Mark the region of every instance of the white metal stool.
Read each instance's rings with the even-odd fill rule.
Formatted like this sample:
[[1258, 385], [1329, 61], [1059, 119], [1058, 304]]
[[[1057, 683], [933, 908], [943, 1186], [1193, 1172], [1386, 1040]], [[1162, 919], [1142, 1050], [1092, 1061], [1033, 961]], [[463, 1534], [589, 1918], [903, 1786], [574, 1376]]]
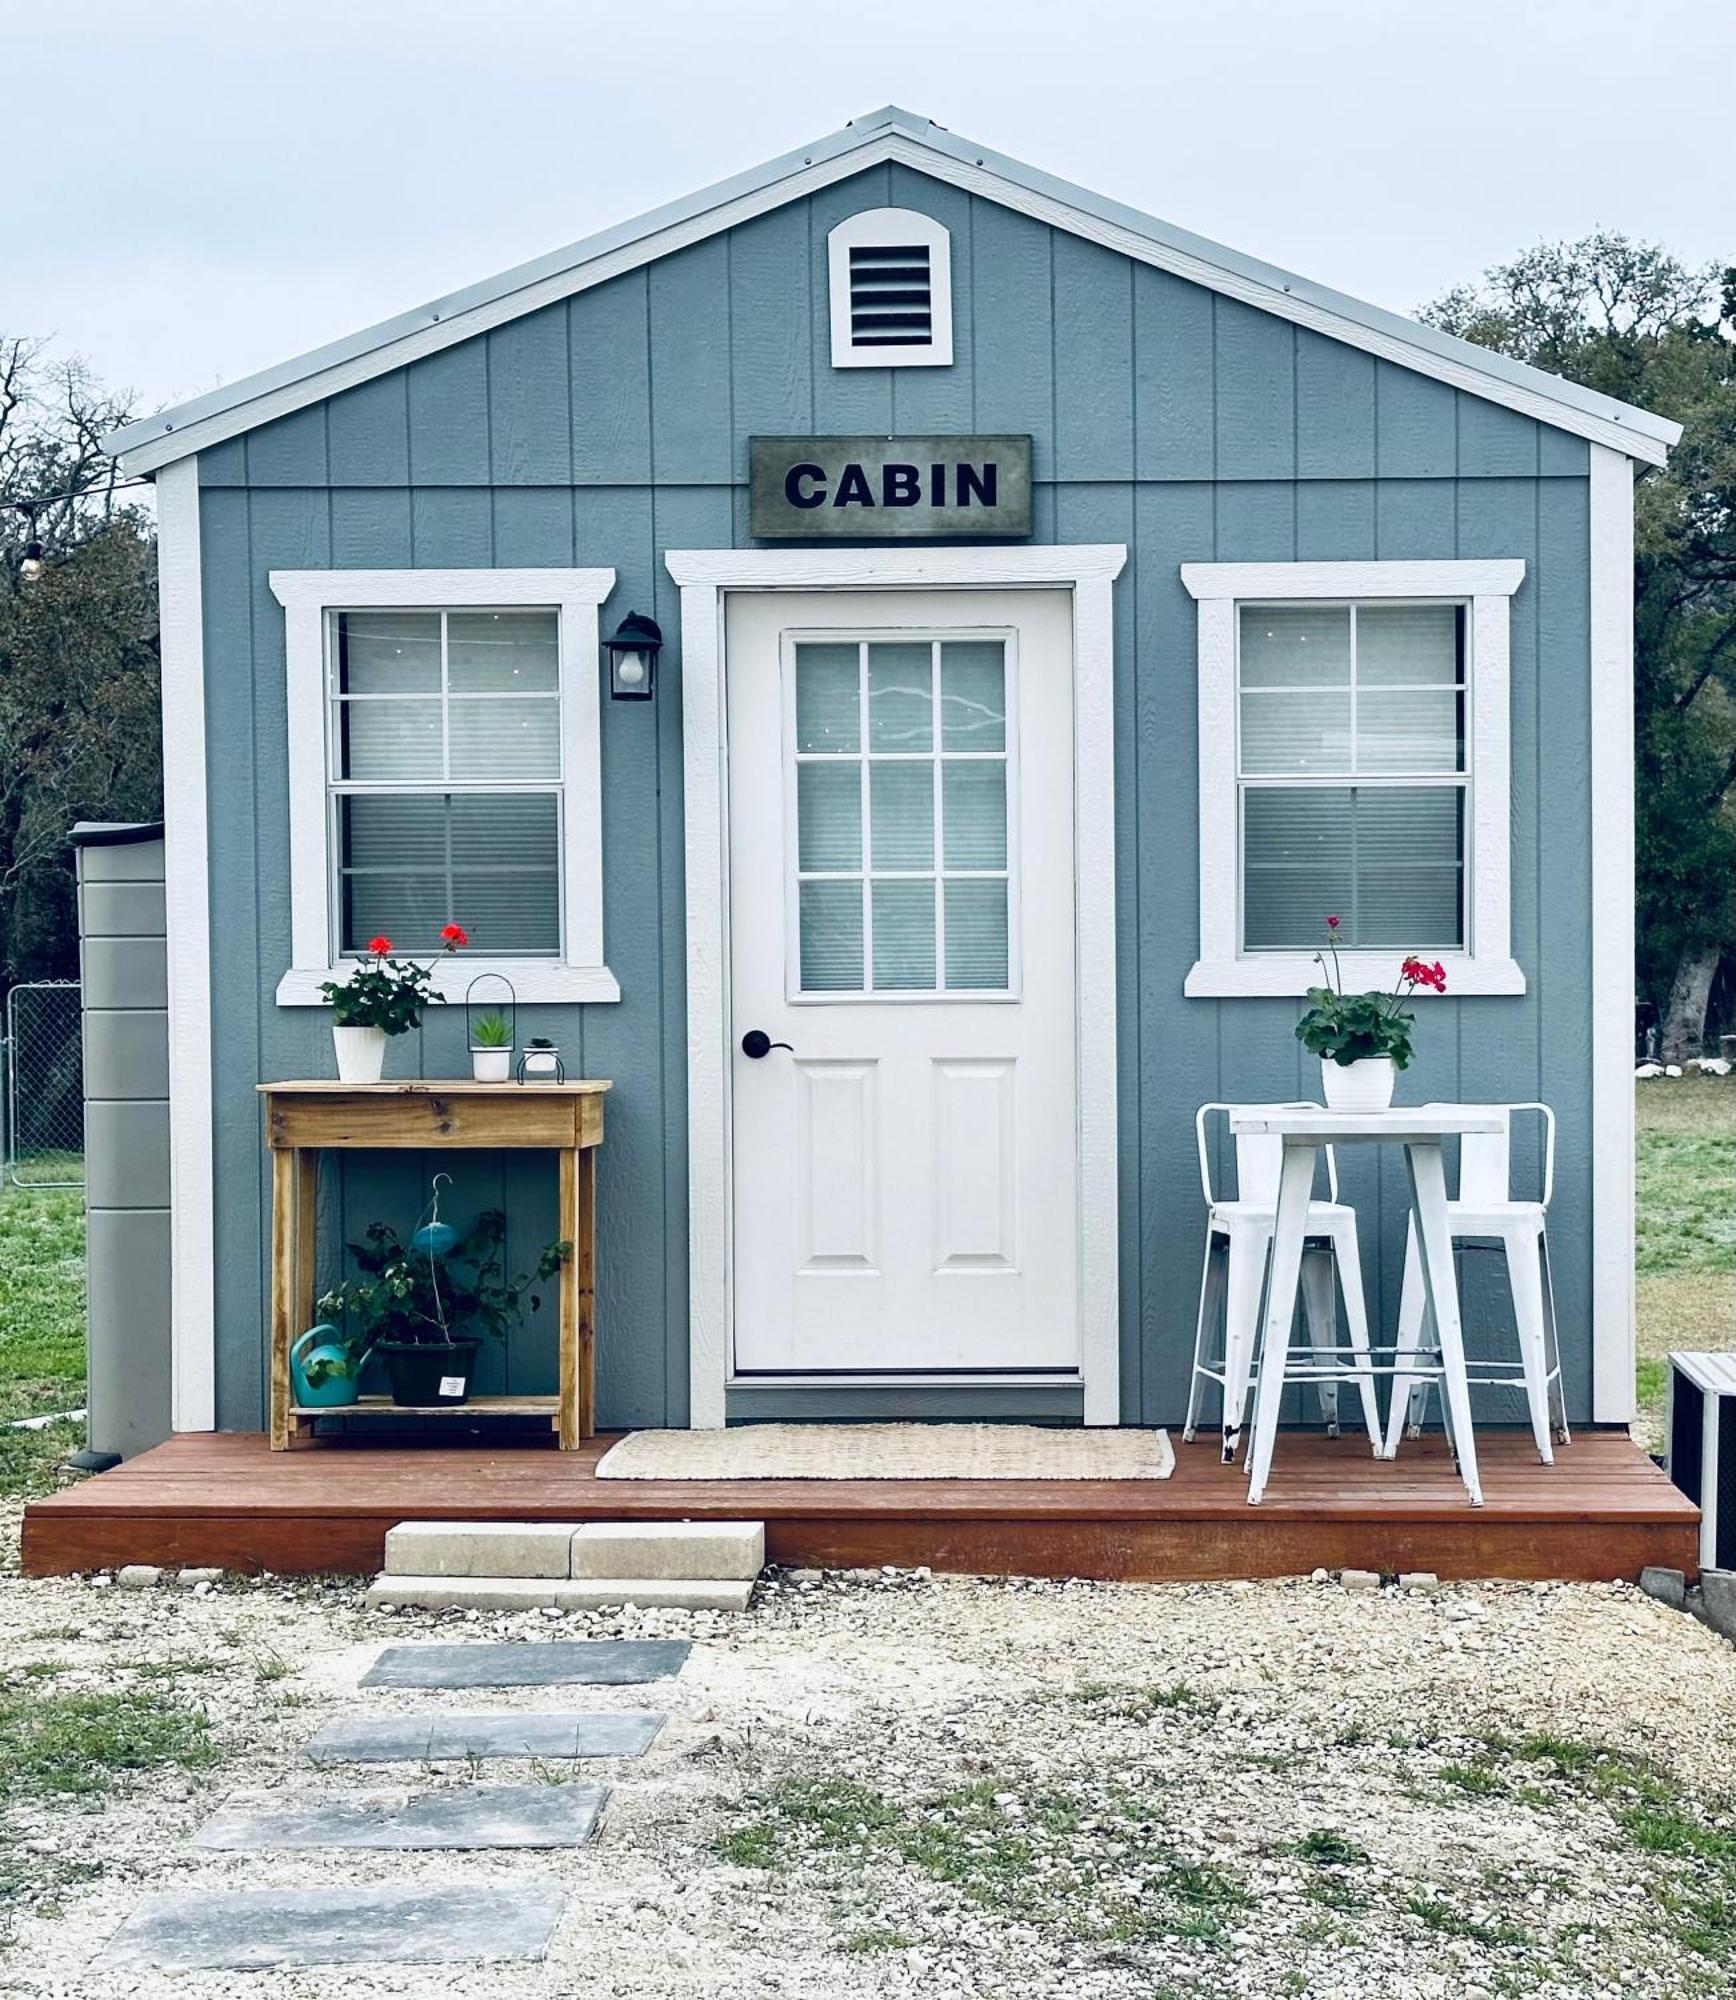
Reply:
[[[1454, 1244], [1493, 1239], [1504, 1250], [1519, 1348], [1517, 1363], [1473, 1362], [1466, 1378], [1468, 1386], [1524, 1387], [1534, 1438], [1542, 1463], [1553, 1464], [1552, 1434], [1563, 1444], [1570, 1442], [1562, 1383], [1560, 1356], [1546, 1233], [1547, 1210], [1552, 1197], [1555, 1142], [1555, 1117], [1547, 1104], [1529, 1103], [1500, 1106], [1460, 1106], [1465, 1110], [1488, 1110], [1502, 1120], [1497, 1133], [1465, 1133], [1460, 1140], [1458, 1192], [1447, 1204], [1449, 1236]], [[1402, 1369], [1402, 1357], [1439, 1351], [1426, 1305], [1413, 1222], [1408, 1231], [1396, 1347], [1401, 1366], [1395, 1370], [1384, 1455], [1394, 1457], [1402, 1434], [1419, 1434], [1432, 1381], [1413, 1378]], [[1542, 1201], [1513, 1200], [1511, 1190], [1511, 1115], [1518, 1112], [1538, 1113], [1543, 1125], [1544, 1155]]]
[[[1232, 1463], [1240, 1441], [1255, 1365], [1262, 1300], [1270, 1262], [1283, 1141], [1263, 1135], [1236, 1135], [1236, 1195], [1234, 1200], [1219, 1200], [1213, 1192], [1207, 1132], [1208, 1117], [1254, 1108], [1209, 1102], [1196, 1113], [1196, 1142], [1207, 1215], [1207, 1236], [1185, 1438], [1194, 1439], [1204, 1383], [1217, 1382], [1222, 1388], [1222, 1463]], [[1334, 1290], [1334, 1265], [1344, 1298], [1346, 1329], [1352, 1354], [1369, 1361], [1369, 1337], [1354, 1209], [1337, 1202], [1336, 1163], [1330, 1145], [1325, 1148], [1329, 1200], [1309, 1203], [1302, 1271], [1303, 1314], [1313, 1357], [1320, 1362], [1338, 1352], [1338, 1323]], [[1366, 1428], [1377, 1457], [1384, 1448], [1372, 1367], [1358, 1378]], [[1322, 1413], [1330, 1435], [1339, 1431], [1337, 1379], [1316, 1379]], [[1208, 1359], [1208, 1344], [1220, 1322], [1223, 1332], [1221, 1359]]]

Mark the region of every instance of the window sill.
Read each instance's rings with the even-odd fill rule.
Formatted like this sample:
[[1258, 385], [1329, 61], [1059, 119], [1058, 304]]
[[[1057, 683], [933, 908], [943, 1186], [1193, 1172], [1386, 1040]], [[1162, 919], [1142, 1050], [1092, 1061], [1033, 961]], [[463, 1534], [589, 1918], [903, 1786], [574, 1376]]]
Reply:
[[[547, 960], [461, 958], [437, 960], [431, 988], [447, 1002], [462, 1004], [469, 983], [485, 974], [502, 976], [511, 983], [517, 1005], [614, 1003], [621, 999], [619, 984], [607, 966], [574, 966]], [[276, 1003], [284, 1007], [328, 1005], [319, 988], [327, 980], [344, 978], [356, 961], [347, 961], [340, 967], [295, 967], [284, 973], [276, 992]]]
[[[1188, 971], [1183, 992], [1190, 997], [1304, 997], [1310, 988], [1325, 983], [1325, 976], [1313, 953], [1267, 953], [1229, 961], [1199, 961]], [[1524, 994], [1528, 987], [1521, 967], [1513, 959], [1441, 955], [1447, 974], [1447, 998]], [[1401, 954], [1344, 952], [1338, 955], [1343, 987], [1348, 991], [1391, 990], [1397, 982]], [[1434, 997], [1424, 988], [1415, 996], [1423, 1001]]]

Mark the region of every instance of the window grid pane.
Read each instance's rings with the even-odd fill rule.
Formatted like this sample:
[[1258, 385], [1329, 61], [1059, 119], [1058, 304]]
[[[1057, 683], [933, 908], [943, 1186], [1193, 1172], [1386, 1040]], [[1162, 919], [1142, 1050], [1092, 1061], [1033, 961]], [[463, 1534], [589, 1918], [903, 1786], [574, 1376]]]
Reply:
[[[798, 642], [794, 649], [796, 937], [794, 947], [799, 992], [828, 994], [1005, 992], [1010, 984], [1006, 648], [1002, 640]], [[860, 803], [860, 827], [848, 828], [850, 808]], [[954, 920], [962, 927], [952, 948], [945, 940]]]
[[559, 957], [561, 950], [561, 825], [563, 813], [558, 612], [531, 609], [498, 612], [394, 611], [334, 613], [331, 622], [329, 679], [335, 956], [357, 956], [374, 934], [390, 936], [397, 950], [421, 954], [439, 950], [441, 925], [458, 920], [481, 955]]
[[1468, 817], [1466, 610], [1461, 604], [1374, 604], [1240, 607], [1238, 614], [1243, 951], [1315, 950], [1329, 913], [1340, 917], [1339, 940], [1348, 949], [1460, 950], [1467, 943], [1466, 832]]

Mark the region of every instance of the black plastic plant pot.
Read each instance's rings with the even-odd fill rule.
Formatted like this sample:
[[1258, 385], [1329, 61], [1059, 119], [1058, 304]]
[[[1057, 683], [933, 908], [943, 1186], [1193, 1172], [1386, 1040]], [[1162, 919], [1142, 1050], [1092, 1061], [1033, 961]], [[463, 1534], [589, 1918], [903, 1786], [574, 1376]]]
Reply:
[[394, 1405], [406, 1408], [459, 1405], [466, 1402], [479, 1341], [471, 1340], [442, 1344], [379, 1342], [373, 1352], [384, 1359]]

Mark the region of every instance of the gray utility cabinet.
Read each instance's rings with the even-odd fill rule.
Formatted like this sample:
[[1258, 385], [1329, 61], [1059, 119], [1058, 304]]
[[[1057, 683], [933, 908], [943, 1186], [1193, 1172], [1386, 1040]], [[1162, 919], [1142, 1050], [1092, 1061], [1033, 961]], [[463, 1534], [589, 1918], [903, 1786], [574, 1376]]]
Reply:
[[88, 1420], [91, 1450], [130, 1456], [166, 1438], [171, 1430], [170, 1162], [164, 845], [161, 825], [82, 824], [72, 830], [77, 862], [83, 1016], [84, 1127], [86, 1144]]

